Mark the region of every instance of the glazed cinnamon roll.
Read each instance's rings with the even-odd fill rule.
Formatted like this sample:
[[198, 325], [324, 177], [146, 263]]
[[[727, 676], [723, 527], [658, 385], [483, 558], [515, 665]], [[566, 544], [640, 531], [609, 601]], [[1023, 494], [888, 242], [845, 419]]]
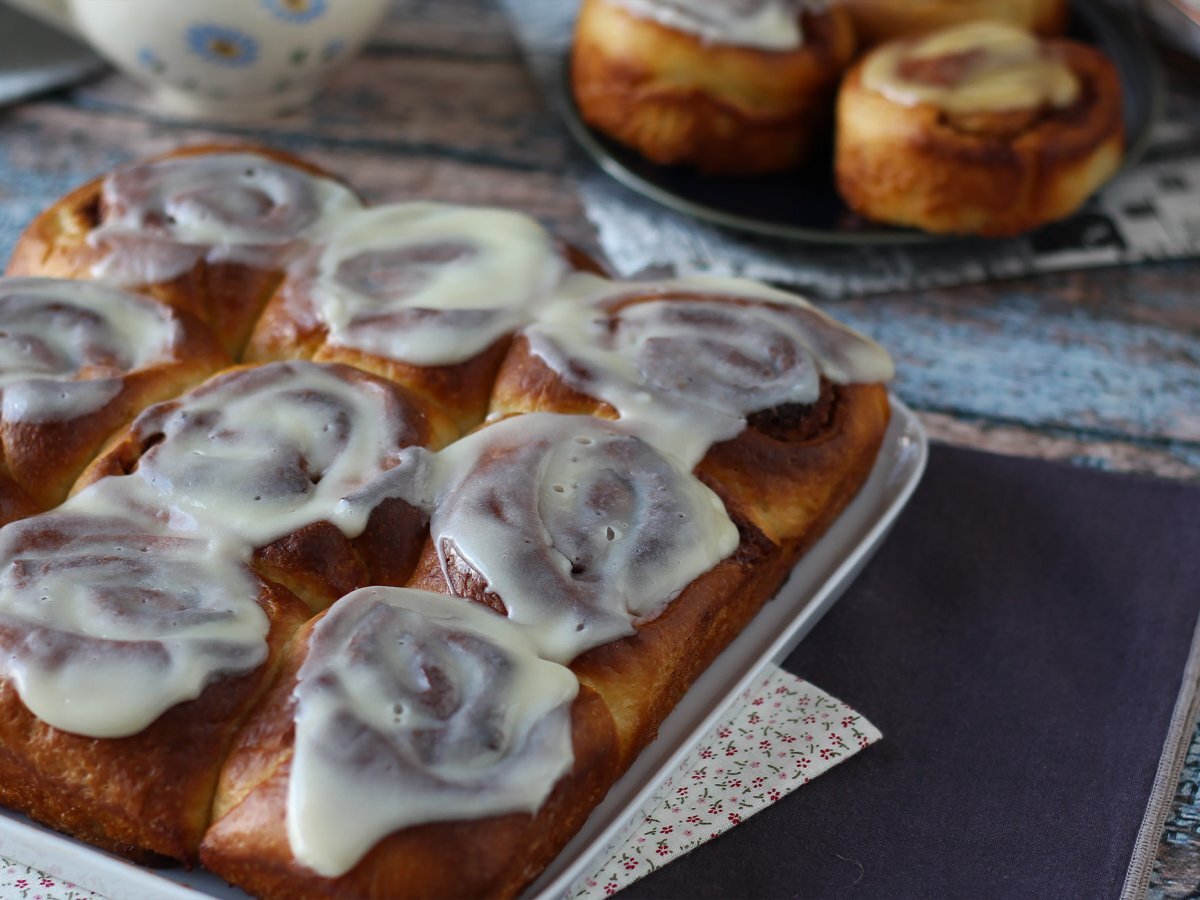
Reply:
[[0, 287], [0, 524], [57, 504], [110, 435], [126, 425], [146, 405], [179, 394], [229, 362], [209, 330], [192, 317], [142, 296], [97, 284], [55, 279], [3, 278]]
[[293, 362], [238, 368], [217, 377], [177, 400], [153, 406], [137, 418], [114, 447], [82, 476], [81, 486], [109, 476], [126, 480], [147, 505], [171, 509], [175, 515], [252, 549], [254, 566], [264, 576], [287, 586], [317, 610], [342, 595], [364, 585], [402, 583], [408, 576], [423, 539], [423, 516], [405, 501], [356, 502], [356, 494], [382, 473], [406, 463], [405, 448], [442, 444], [453, 428], [400, 387], [349, 367]]
[[172, 527], [166, 516], [130, 503], [118, 484], [105, 483], [75, 497], [59, 510], [14, 523], [0, 532], [0, 803], [119, 853], [145, 859], [149, 853], [192, 860], [207, 822], [219, 768], [238, 725], [268, 681], [283, 645], [308, 614], [304, 606], [285, 590], [262, 581], [219, 541]]
[[856, 42], [847, 12], [820, 0], [585, 0], [578, 19], [572, 58], [572, 91], [585, 122], [657, 163], [687, 165], [712, 174], [751, 175], [787, 169], [804, 161], [826, 133], [837, 83], [852, 59]]
[[258, 324], [247, 351], [249, 360], [303, 357], [351, 364], [410, 387], [448, 410], [464, 432], [483, 420], [488, 388], [514, 330], [527, 322], [573, 265], [569, 253], [532, 218], [511, 211], [424, 203], [379, 206], [345, 218], [291, 273]]
[[279, 680], [242, 733], [223, 773], [212, 826], [201, 850], [205, 866], [261, 897], [302, 895], [506, 897], [515, 895], [535, 871], [559, 850], [613, 777], [612, 721], [602, 703], [564, 667], [539, 659], [522, 631], [491, 610], [419, 591], [371, 588], [347, 596], [302, 631]]
[[[875, 343], [838, 324], [799, 297], [744, 280], [705, 278], [622, 284], [582, 276], [573, 280], [537, 322], [520, 332], [497, 380], [492, 399], [492, 415], [539, 411], [584, 413], [618, 420], [661, 451], [676, 456], [715, 490], [739, 525], [756, 530], [787, 551], [789, 559], [828, 523], [813, 512], [845, 506], [873, 459], [887, 422], [885, 383], [894, 372], [890, 357]], [[796, 502], [799, 495], [811, 498], [812, 505]]]
[[101, 280], [155, 295], [168, 304], [190, 312], [212, 326], [227, 349], [236, 355], [244, 344], [260, 312], [282, 278], [284, 268], [332, 221], [361, 207], [352, 191], [314, 166], [288, 154], [263, 148], [195, 147], [129, 166], [81, 187], [46, 210], [19, 239], [9, 266], [9, 274], [38, 275]]
[[1023, 232], [1072, 213], [1119, 168], [1123, 155], [1124, 133], [1121, 84], [1115, 67], [1097, 49], [1068, 41], [1043, 41], [1010, 26], [983, 21], [881, 46], [861, 61], [846, 78], [839, 98], [836, 173], [839, 190], [850, 207], [868, 218], [934, 232], [1002, 236]]
[[432, 465], [427, 501], [431, 510], [430, 537], [410, 586], [459, 596], [499, 611], [525, 633], [541, 656], [566, 664], [603, 698], [616, 722], [621, 770], [653, 735], [658, 723], [698, 672], [734, 633], [728, 623], [743, 623], [768, 595], [753, 592], [757, 574], [749, 561], [768, 562], [772, 551], [752, 536], [743, 540], [716, 496], [679, 464], [615, 424], [587, 416], [565, 416], [541, 413], [514, 417], [489, 425], [441, 452]]
[[869, 47], [903, 36], [930, 32], [965, 23], [987, 20], [1011, 25], [1046, 37], [1063, 35], [1069, 18], [1069, 0], [840, 0], [841, 4], [851, 15], [856, 31], [863, 45]]

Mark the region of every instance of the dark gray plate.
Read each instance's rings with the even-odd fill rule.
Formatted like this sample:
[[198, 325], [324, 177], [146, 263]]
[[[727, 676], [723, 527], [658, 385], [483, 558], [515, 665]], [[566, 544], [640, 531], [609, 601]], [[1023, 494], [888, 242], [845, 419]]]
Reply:
[[[782, 174], [736, 179], [701, 175], [687, 168], [657, 165], [587, 126], [580, 117], [569, 88], [569, 66], [565, 67], [562, 106], [569, 131], [604, 171], [633, 190], [676, 211], [737, 230], [800, 241], [847, 245], [887, 245], [941, 243], [963, 239], [886, 226], [861, 218], [849, 210], [836, 191], [832, 174], [832, 145], [827, 146], [808, 165]], [[1127, 142], [1126, 168], [1136, 162], [1146, 149], [1154, 125], [1161, 113], [1165, 95], [1162, 78], [1153, 50], [1137, 22], [1093, 0], [1075, 0], [1071, 36], [1095, 45], [1113, 60], [1123, 79]]]

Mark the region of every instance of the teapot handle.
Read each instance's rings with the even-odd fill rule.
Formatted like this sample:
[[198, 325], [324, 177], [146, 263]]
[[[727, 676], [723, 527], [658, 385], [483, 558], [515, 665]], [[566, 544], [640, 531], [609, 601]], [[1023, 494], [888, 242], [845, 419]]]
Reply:
[[67, 33], [76, 38], [82, 38], [81, 34], [73, 19], [67, 0], [4, 0], [7, 4], [16, 8], [49, 25]]

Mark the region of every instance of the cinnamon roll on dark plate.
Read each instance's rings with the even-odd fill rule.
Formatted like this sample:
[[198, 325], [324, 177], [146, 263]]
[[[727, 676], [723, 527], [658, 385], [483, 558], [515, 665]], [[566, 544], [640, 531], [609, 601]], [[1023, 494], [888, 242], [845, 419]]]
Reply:
[[20, 238], [8, 266], [8, 274], [99, 280], [153, 295], [172, 306], [188, 311], [211, 326], [229, 352], [238, 355], [264, 305], [282, 279], [284, 269], [328, 223], [361, 207], [353, 191], [311, 163], [281, 151], [258, 147], [194, 146], [125, 167], [79, 188], [43, 211]]
[[585, 0], [577, 22], [571, 66], [573, 93], [584, 121], [656, 163], [688, 165], [708, 174], [752, 175], [792, 168], [810, 156], [826, 130], [835, 86], [851, 59], [856, 45], [847, 13], [820, 0]]
[[[589, 124], [565, 73], [562, 80], [562, 108], [566, 125], [579, 144], [608, 175], [655, 202], [683, 214], [736, 230], [797, 241], [852, 246], [896, 245], [945, 242], [948, 237], [864, 216], [842, 197], [832, 173], [834, 162], [833, 129], [822, 134], [822, 145], [808, 163], [781, 172], [745, 177], [727, 177], [702, 173], [685, 166], [656, 164], [601, 129]], [[1152, 46], [1136, 23], [1111, 5], [1081, 1], [1070, 4], [1070, 39], [1100, 51], [1118, 70], [1126, 146], [1123, 165], [1129, 166], [1143, 155], [1166, 96]]]
[[1071, 214], [1121, 166], [1125, 137], [1120, 76], [1112, 63], [1097, 49], [1070, 41], [1043, 40], [1014, 27], [992, 22], [977, 22], [887, 44], [867, 55], [847, 76], [839, 97], [835, 169], [839, 190], [849, 206], [867, 218], [939, 233], [999, 236], [1018, 234]]

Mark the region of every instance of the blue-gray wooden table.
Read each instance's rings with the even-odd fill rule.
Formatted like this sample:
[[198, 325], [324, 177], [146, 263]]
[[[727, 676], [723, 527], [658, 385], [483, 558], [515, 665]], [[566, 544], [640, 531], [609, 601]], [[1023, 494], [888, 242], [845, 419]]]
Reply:
[[[274, 121], [246, 126], [188, 123], [162, 116], [149, 106], [142, 90], [117, 74], [0, 112], [0, 259], [36, 213], [70, 188], [124, 161], [189, 142], [249, 139], [296, 151], [347, 177], [376, 202], [421, 198], [509, 206], [528, 211], [578, 245], [596, 250], [595, 236], [583, 214], [568, 172], [566, 138], [531, 82], [499, 6], [492, 0], [396, 0], [396, 9], [370, 49], [341, 73], [311, 109]], [[836, 302], [832, 312], [882, 341], [898, 360], [897, 392], [917, 410], [934, 438], [961, 445], [1174, 479], [1200, 481], [1200, 261], [1179, 261]], [[1161, 844], [1150, 894], [1154, 897], [1200, 897], [1200, 739], [1196, 737]], [[1200, 119], [1200, 68], [1172, 60], [1173, 106]]]

